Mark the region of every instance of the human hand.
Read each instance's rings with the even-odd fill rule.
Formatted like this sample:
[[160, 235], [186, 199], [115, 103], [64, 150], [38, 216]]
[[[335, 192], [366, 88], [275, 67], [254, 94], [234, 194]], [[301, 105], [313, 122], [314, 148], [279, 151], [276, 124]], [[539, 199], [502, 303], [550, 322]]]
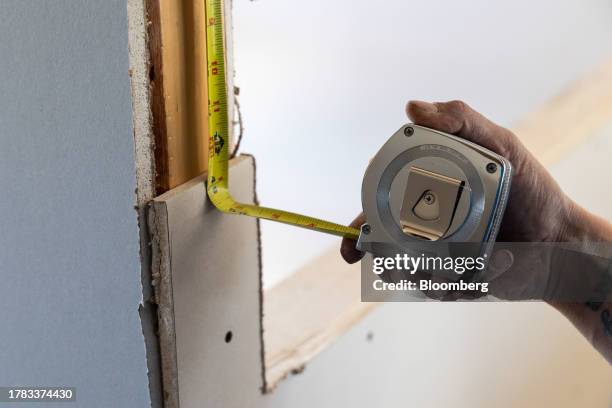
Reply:
[[[412, 101], [407, 106], [407, 114], [414, 123], [464, 138], [507, 158], [513, 166], [512, 186], [507, 206], [498, 236], [499, 242], [562, 242], [570, 240], [571, 226], [575, 224], [576, 205], [563, 192], [554, 179], [511, 131], [492, 122], [460, 101], [433, 104], [419, 101]], [[541, 273], [534, 273], [533, 268], [513, 268], [512, 277], [504, 276], [504, 285], [497, 285], [500, 292], [513, 293], [510, 297], [529, 296], [527, 288], [541, 288], [547, 280], [549, 271], [539, 268]], [[505, 251], [494, 255], [491, 270], [499, 275], [516, 263], [515, 259]], [[344, 238], [340, 251], [344, 259], [350, 263], [357, 262], [364, 255], [355, 248], [356, 241]], [[366, 221], [362, 213], [355, 219], [351, 225], [358, 228]]]
[[[556, 182], [546, 170], [511, 131], [495, 124], [471, 108], [463, 102], [457, 101], [433, 104], [419, 101], [411, 101], [406, 108], [408, 116], [415, 124], [427, 127], [464, 138], [505, 157], [511, 162], [514, 171], [510, 195], [498, 238], [501, 242], [562, 242], [566, 240], [566, 226], [574, 208], [573, 202], [564, 194]], [[355, 240], [343, 239], [341, 254], [347, 262], [353, 263], [361, 259], [361, 254], [355, 248]], [[358, 228], [365, 220], [362, 213], [351, 225]]]

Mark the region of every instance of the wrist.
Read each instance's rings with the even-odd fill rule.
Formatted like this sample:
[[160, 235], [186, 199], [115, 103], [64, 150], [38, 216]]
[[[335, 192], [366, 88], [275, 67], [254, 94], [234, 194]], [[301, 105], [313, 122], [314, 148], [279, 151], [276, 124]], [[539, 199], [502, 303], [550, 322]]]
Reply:
[[600, 302], [609, 299], [612, 282], [611, 272], [612, 248], [612, 226], [608, 221], [589, 212], [571, 200], [567, 198], [567, 205], [564, 206], [565, 212], [564, 216], [560, 217], [558, 237], [550, 258], [549, 285], [545, 299], [551, 304], [568, 303], [576, 302], [582, 304], [593, 301]]
[[585, 243], [592, 242], [612, 242], [612, 226], [608, 221], [597, 216], [589, 212], [569, 198], [565, 197], [567, 202], [564, 206], [563, 212], [560, 218], [559, 229], [556, 242], [569, 242], [576, 243], [581, 242]]

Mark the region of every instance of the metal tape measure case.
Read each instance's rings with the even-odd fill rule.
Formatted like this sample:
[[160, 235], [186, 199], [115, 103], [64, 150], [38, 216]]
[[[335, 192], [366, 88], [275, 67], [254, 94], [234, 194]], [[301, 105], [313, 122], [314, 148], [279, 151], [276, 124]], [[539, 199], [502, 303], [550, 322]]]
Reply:
[[377, 255], [383, 248], [410, 252], [419, 251], [419, 244], [444, 243], [482, 243], [480, 255], [487, 254], [498, 233], [510, 189], [512, 168], [507, 159], [484, 148], [461, 138], [417, 125], [409, 124], [399, 129], [385, 144], [372, 160], [364, 176], [362, 187], [362, 204], [367, 223], [362, 226], [357, 248]]

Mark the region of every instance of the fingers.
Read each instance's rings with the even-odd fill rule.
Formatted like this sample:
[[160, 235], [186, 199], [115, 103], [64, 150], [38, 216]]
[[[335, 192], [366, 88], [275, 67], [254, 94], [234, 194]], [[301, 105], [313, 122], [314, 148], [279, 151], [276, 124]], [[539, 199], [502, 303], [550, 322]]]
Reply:
[[[348, 238], [343, 238], [341, 245], [340, 251], [342, 256], [347, 263], [352, 264], [358, 261], [363, 257], [363, 253], [356, 249], [356, 241]], [[349, 226], [356, 228], [360, 228], [363, 223], [365, 223], [365, 216], [362, 212]]]
[[497, 125], [486, 118], [461, 101], [454, 101], [442, 103], [431, 103], [420, 101], [410, 101], [406, 108], [408, 116], [415, 124], [431, 128], [462, 137], [508, 158], [517, 147], [518, 141], [509, 130]]

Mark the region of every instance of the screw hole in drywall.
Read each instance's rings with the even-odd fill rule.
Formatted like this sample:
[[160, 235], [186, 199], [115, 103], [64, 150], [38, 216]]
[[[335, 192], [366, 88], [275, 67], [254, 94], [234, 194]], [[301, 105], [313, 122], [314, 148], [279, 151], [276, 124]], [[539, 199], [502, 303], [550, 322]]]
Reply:
[[230, 343], [233, 337], [233, 335], [232, 331], [228, 331], [225, 335], [225, 341], [226, 343]]
[[374, 333], [372, 331], [368, 331], [366, 335], [366, 341], [370, 342], [373, 341], [374, 337]]

